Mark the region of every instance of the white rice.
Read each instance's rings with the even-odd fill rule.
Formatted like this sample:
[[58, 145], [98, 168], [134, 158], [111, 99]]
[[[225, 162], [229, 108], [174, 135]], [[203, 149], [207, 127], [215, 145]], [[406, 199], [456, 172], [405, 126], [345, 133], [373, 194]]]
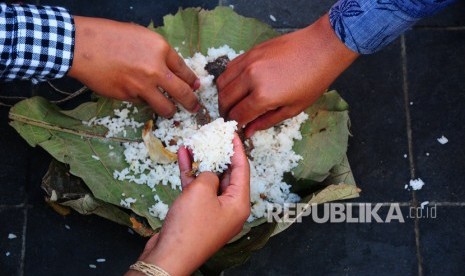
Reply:
[[15, 234], [11, 233], [8, 234], [8, 239], [12, 240], [10, 239], [16, 239], [17, 237]]
[[114, 117], [107, 116], [102, 118], [98, 118], [94, 117], [87, 121], [81, 122], [85, 125], [90, 126], [103, 126], [107, 128], [108, 132], [106, 133], [106, 137], [115, 137], [122, 133], [124, 137], [128, 136], [126, 128], [132, 128], [134, 131], [138, 128], [142, 127], [145, 124], [142, 122], [136, 122], [133, 117], [129, 117], [130, 113], [137, 113], [138, 111], [136, 107], [132, 108], [133, 107], [132, 103], [128, 102], [122, 102], [127, 108], [117, 109], [114, 110]]
[[120, 201], [120, 205], [123, 207], [128, 208], [130, 208], [131, 204], [135, 203], [137, 200], [133, 198], [129, 197], [130, 198], [123, 199]]
[[[223, 172], [227, 167], [233, 154], [232, 142], [233, 134], [237, 127], [235, 122], [226, 122], [219, 117], [217, 89], [213, 82], [213, 77], [206, 72], [204, 68], [207, 63], [221, 56], [227, 55], [231, 61], [241, 53], [237, 53], [228, 46], [209, 49], [207, 56], [197, 53], [184, 61], [196, 74], [200, 80], [200, 88], [195, 93], [208, 112], [213, 122], [200, 128], [197, 124], [195, 115], [188, 112], [179, 106], [177, 111], [172, 118], [168, 119], [160, 117], [156, 120], [153, 134], [164, 143], [169, 151], [176, 152], [181, 145], [185, 145], [192, 149], [195, 161], [200, 161], [199, 171], [210, 171]], [[294, 141], [302, 138], [299, 130], [302, 124], [308, 117], [304, 112], [295, 117], [291, 118], [276, 126], [266, 130], [257, 132], [252, 138], [253, 148], [249, 162], [251, 166], [251, 213], [249, 221], [266, 216], [266, 203], [275, 203], [296, 202], [301, 199], [295, 194], [290, 193], [290, 185], [283, 181], [283, 174], [292, 170], [302, 158], [292, 150]], [[113, 171], [114, 178], [121, 181], [127, 181], [142, 185], [147, 185], [155, 192], [158, 185], [169, 185], [174, 189], [181, 189], [180, 175], [177, 163], [165, 164], [157, 164], [150, 159], [146, 148], [143, 142], [139, 143], [124, 143], [124, 156], [128, 166], [119, 171]], [[137, 111], [125, 102], [126, 108], [114, 110], [115, 117], [95, 118], [83, 123], [90, 125], [103, 125], [109, 129], [107, 136], [121, 135], [127, 129], [140, 127], [145, 123], [134, 121], [131, 115]], [[153, 204], [149, 209], [150, 214], [163, 220], [166, 216], [169, 207], [155, 194]], [[128, 208], [137, 200], [132, 198], [121, 198], [121, 206]]]
[[413, 190], [418, 190], [422, 189], [422, 187], [426, 184], [419, 178], [417, 179], [410, 180], [409, 185]]
[[444, 144], [448, 143], [448, 139], [443, 135], [441, 136], [443, 137], [437, 138], [437, 140], [440, 144]]
[[225, 122], [223, 118], [219, 118], [214, 121], [201, 127], [198, 131], [184, 141], [184, 145], [192, 150], [194, 161], [199, 163], [199, 172], [210, 171], [222, 173], [226, 170], [231, 162], [231, 158], [234, 152], [232, 141], [234, 137], [234, 134], [237, 129], [237, 122], [233, 121]]
[[429, 204], [429, 201], [425, 201], [420, 204], [421, 209], [424, 209], [425, 206]]
[[169, 206], [161, 201], [161, 200], [157, 194], [156, 196], [155, 194], [154, 199], [156, 203], [149, 208], [149, 212], [152, 216], [160, 218], [162, 220], [164, 220], [165, 219], [168, 212]]

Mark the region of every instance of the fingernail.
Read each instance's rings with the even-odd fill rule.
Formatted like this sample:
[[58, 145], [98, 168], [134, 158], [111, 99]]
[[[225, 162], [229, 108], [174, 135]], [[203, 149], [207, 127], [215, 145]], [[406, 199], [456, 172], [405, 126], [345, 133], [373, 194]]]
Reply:
[[245, 137], [248, 139], [252, 137], [254, 135], [255, 131], [256, 130], [250, 129], [246, 129], [244, 135], [245, 133]]
[[193, 88], [194, 91], [199, 89], [200, 87], [200, 79], [196, 79], [194, 83], [192, 88]]
[[201, 108], [201, 104], [200, 106], [199, 102], [193, 110], [194, 113], [197, 113]]

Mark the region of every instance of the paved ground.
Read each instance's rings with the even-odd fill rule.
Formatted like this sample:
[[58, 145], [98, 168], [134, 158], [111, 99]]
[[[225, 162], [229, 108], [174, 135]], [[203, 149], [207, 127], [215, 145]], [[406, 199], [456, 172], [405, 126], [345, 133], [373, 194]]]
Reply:
[[[465, 241], [462, 236], [465, 229], [465, 189], [463, 184], [465, 167], [465, 132], [461, 126], [465, 119], [465, 2], [461, 1], [435, 17], [425, 20], [381, 52], [361, 58], [337, 80], [333, 87], [338, 89], [351, 106], [352, 132], [348, 154], [358, 183], [363, 190], [362, 197], [351, 202], [398, 203], [406, 216], [418, 203], [429, 201], [429, 207], [423, 212], [432, 212], [436, 206], [436, 218], [406, 219], [405, 223], [317, 224], [308, 218], [272, 239], [244, 265], [227, 271], [227, 275], [245, 274], [258, 275], [316, 274], [321, 275], [423, 275], [463, 275], [465, 271]], [[64, 218], [50, 209], [43, 201], [44, 195], [39, 186], [50, 159], [43, 150], [30, 148], [7, 124], [7, 108], [0, 107], [0, 144], [2, 148], [0, 163], [0, 275], [120, 275], [137, 258], [146, 240], [128, 233], [127, 229], [93, 216], [72, 215]], [[152, 19], [159, 25], [163, 14], [176, 12], [179, 6], [199, 6], [210, 8], [218, 5], [217, 1], [76, 1], [40, 0], [42, 4], [64, 5], [77, 15], [97, 16], [146, 24]], [[241, 0], [237, 1], [220, 1], [220, 5], [233, 5], [240, 14], [256, 17], [285, 32], [311, 23], [328, 9], [333, 1], [280, 1]], [[55, 97], [46, 85], [34, 86], [24, 82], [0, 85], [0, 95], [40, 95]], [[412, 192], [404, 189], [404, 185], [412, 178], [422, 178], [426, 184], [422, 191]], [[63, 80], [56, 84], [71, 90], [80, 86], [73, 81]], [[105, 258], [106, 262], [93, 269], [87, 267], [98, 258]], [[442, 146], [435, 139], [444, 135], [450, 140]], [[14, 233], [18, 238], [8, 239], [8, 233]], [[389, 208], [383, 207], [379, 214], [384, 215]], [[82, 96], [68, 107], [88, 97]], [[270, 14], [276, 18], [276, 23], [270, 19]]]

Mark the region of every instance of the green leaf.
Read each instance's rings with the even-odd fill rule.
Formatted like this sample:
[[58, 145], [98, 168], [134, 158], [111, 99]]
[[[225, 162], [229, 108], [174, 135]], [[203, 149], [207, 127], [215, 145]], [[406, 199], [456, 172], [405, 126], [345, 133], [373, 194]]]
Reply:
[[180, 11], [174, 15], [168, 15], [164, 17], [164, 26], [156, 28], [150, 28], [157, 32], [165, 38], [173, 47], [177, 47], [178, 51], [185, 57], [189, 57], [200, 50], [199, 39], [199, 13], [200, 9], [196, 8], [190, 8]]
[[225, 269], [244, 263], [250, 257], [251, 253], [262, 248], [267, 242], [271, 236], [276, 226], [276, 223], [266, 223], [258, 227], [252, 228], [247, 234], [237, 241], [229, 244], [224, 247], [208, 260], [200, 269], [204, 273], [207, 275], [218, 275]]
[[352, 185], [356, 185], [354, 177], [347, 157], [345, 155], [341, 163], [333, 167], [330, 171], [330, 175], [324, 181], [325, 185], [338, 184], [343, 183]]
[[[11, 124], [31, 146], [41, 146], [59, 161], [70, 165], [70, 173], [82, 178], [97, 199], [119, 206], [122, 199], [129, 197], [135, 198], [137, 201], [131, 205], [131, 209], [138, 215], [146, 218], [153, 229], [161, 228], [161, 221], [149, 214], [148, 208], [155, 203], [152, 190], [147, 185], [138, 185], [125, 181], [119, 181], [112, 178], [115, 170], [122, 171], [127, 165], [124, 160], [124, 148], [121, 142], [141, 141], [141, 132], [142, 128], [135, 131], [130, 128], [127, 129], [127, 137], [105, 138], [106, 128], [99, 126], [90, 127], [82, 124], [82, 119], [112, 115], [115, 108], [121, 108], [121, 102], [99, 97], [98, 102], [86, 103], [70, 111], [63, 111], [43, 98], [35, 97], [23, 101], [14, 106], [10, 111]], [[165, 204], [171, 204], [180, 192], [168, 186], [157, 185], [157, 194]], [[138, 121], [143, 121], [152, 117], [151, 109], [141, 105], [136, 116]], [[98, 161], [91, 156], [98, 156]]]
[[[333, 201], [354, 198], [359, 196], [359, 189], [355, 185], [347, 184], [342, 184], [334, 185], [330, 185], [316, 193], [310, 195], [304, 198], [301, 202], [306, 203], [306, 206], [309, 207], [313, 204], [320, 204]], [[303, 210], [299, 211], [294, 218], [282, 222], [278, 222], [272, 236], [276, 235], [285, 230], [298, 220], [303, 214]]]
[[190, 57], [197, 52], [207, 54], [208, 48], [216, 47], [220, 47], [226, 44], [236, 51], [246, 51], [258, 44], [271, 38], [275, 37], [279, 34], [269, 26], [255, 19], [243, 17], [234, 12], [231, 8], [223, 7], [218, 7], [211, 11], [203, 10], [196, 8], [191, 8], [180, 10], [174, 15], [168, 15], [164, 17], [164, 26], [156, 28], [150, 27], [163, 36], [172, 45], [185, 57]]
[[301, 128], [303, 139], [295, 142], [294, 147], [295, 152], [303, 157], [298, 166], [293, 169], [293, 175], [297, 180], [304, 179], [320, 182], [324, 181], [330, 174], [330, 170], [336, 165], [342, 162], [347, 150], [349, 131], [349, 123], [348, 106], [346, 102], [340, 97], [336, 91], [331, 91], [326, 93], [315, 103], [305, 111], [309, 114], [309, 118]]
[[154, 232], [141, 217], [137, 217], [132, 213], [125, 211], [121, 208], [103, 201], [96, 199], [83, 181], [79, 178], [70, 174], [68, 166], [53, 159], [46, 174], [43, 178], [41, 187], [46, 191], [47, 195], [46, 201], [53, 208], [63, 216], [67, 209], [58, 208], [60, 205], [70, 207], [79, 213], [85, 215], [89, 215], [94, 214], [112, 221], [116, 223], [130, 227], [142, 236], [152, 236]]

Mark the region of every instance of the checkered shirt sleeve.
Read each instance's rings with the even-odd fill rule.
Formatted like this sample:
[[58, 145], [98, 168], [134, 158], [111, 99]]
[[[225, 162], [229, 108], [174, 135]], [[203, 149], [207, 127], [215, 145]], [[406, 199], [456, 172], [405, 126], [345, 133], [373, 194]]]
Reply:
[[66, 9], [58, 7], [26, 5], [11, 5], [0, 2], [0, 81], [23, 80], [30, 80], [35, 83], [63, 77], [68, 71], [72, 65], [74, 46], [74, 35], [75, 31], [73, 18]]

